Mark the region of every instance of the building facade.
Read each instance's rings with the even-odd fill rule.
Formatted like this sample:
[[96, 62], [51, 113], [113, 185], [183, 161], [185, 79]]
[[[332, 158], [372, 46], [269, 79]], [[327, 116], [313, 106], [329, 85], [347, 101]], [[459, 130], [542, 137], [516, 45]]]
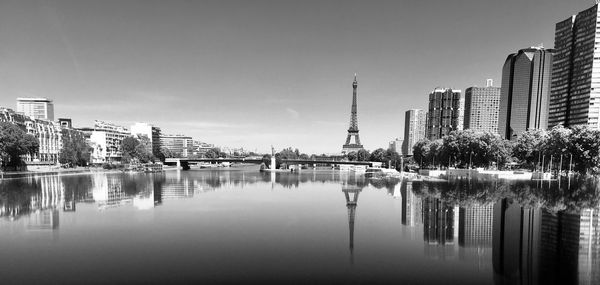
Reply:
[[176, 157], [188, 157], [193, 154], [194, 146], [192, 137], [187, 136], [183, 135], [161, 135], [160, 138], [161, 146], [167, 149]]
[[426, 135], [429, 140], [435, 140], [439, 139], [453, 131], [463, 129], [464, 101], [461, 94], [461, 90], [450, 89], [446, 88], [437, 88], [429, 94], [429, 104]]
[[522, 49], [508, 56], [503, 66], [502, 77], [502, 84], [500, 98], [500, 107], [498, 131], [503, 138], [510, 139], [514, 139], [521, 133], [530, 129], [548, 129], [548, 111], [550, 99], [550, 88], [553, 57], [553, 50], [540, 47], [530, 47], [532, 48]]
[[0, 108], [0, 122], [8, 122], [19, 126], [22, 130], [36, 138], [39, 143], [39, 149], [38, 153], [31, 155], [24, 156], [25, 161], [29, 164], [54, 164], [58, 163], [58, 157], [62, 146], [61, 129], [59, 124], [51, 121], [40, 119], [36, 119], [31, 117], [7, 108]]
[[403, 144], [403, 139], [397, 138], [393, 139], [395, 140], [390, 141], [389, 145], [389, 149], [393, 150], [394, 151], [400, 155], [404, 155], [402, 148]]
[[465, 101], [464, 124], [464, 129], [469, 129], [475, 131], [498, 133], [498, 118], [500, 102], [500, 97], [501, 87], [493, 87], [493, 81], [488, 79], [485, 87], [470, 87], [465, 90]]
[[17, 112], [25, 115], [35, 119], [42, 119], [52, 121], [54, 121], [54, 108], [53, 101], [47, 98], [17, 98]]
[[123, 139], [132, 135], [127, 128], [110, 123], [96, 120], [94, 125], [94, 129], [91, 133], [90, 137], [90, 141], [92, 148], [92, 163], [109, 163], [120, 162], [122, 158], [122, 153], [121, 144]]
[[555, 31], [555, 54], [552, 73], [551, 93], [548, 122], [550, 127], [561, 124], [565, 126], [588, 125], [595, 129], [600, 129], [600, 50], [596, 49], [600, 42], [600, 18], [598, 14], [598, 3], [590, 8], [556, 24]]
[[403, 154], [411, 156], [413, 153], [413, 146], [419, 141], [425, 138], [426, 130], [426, 111], [419, 109], [412, 109], [405, 112], [405, 118], [404, 139], [402, 148]]
[[150, 141], [150, 150], [154, 156], [158, 157], [160, 153], [161, 143], [160, 139], [161, 135], [161, 128], [145, 123], [140, 123], [138, 122], [131, 126], [130, 130], [132, 136], [137, 137], [146, 136]]

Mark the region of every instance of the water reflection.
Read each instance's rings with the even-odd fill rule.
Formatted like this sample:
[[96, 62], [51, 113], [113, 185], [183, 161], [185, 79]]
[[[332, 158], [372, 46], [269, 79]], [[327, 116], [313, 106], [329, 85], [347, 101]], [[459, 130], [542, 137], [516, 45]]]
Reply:
[[459, 229], [458, 236], [460, 246], [465, 248], [476, 247], [478, 254], [485, 254], [492, 245], [492, 263], [495, 274], [495, 284], [600, 284], [600, 219], [598, 203], [598, 179], [591, 179], [550, 182], [546, 181], [518, 182], [483, 180], [457, 180], [441, 183], [420, 182], [415, 192], [423, 196], [424, 230], [424, 241], [429, 241], [435, 236], [434, 243], [440, 244], [448, 241], [450, 237], [450, 221], [452, 213], [452, 205], [459, 205]]
[[[373, 217], [368, 204], [373, 202], [373, 193], [384, 193], [383, 197], [400, 208], [395, 226], [410, 233], [402, 238], [418, 244], [418, 255], [431, 262], [468, 264], [472, 270], [489, 274], [491, 284], [536, 284], [559, 283], [600, 284], [600, 193], [597, 179], [545, 182], [536, 181], [516, 182], [492, 180], [484, 177], [437, 182], [397, 180], [367, 180], [364, 176], [338, 172], [270, 173], [223, 171], [174, 172], [155, 174], [109, 174], [33, 176], [0, 181], [0, 218], [7, 223], [23, 222], [23, 228], [28, 231], [59, 231], [59, 220], [63, 218], [63, 226], [82, 209], [105, 213], [113, 212], [118, 208], [129, 208], [140, 213], [147, 213], [155, 208], [181, 204], [186, 199], [201, 200], [206, 197], [216, 197], [208, 193], [269, 189], [268, 195], [276, 196], [285, 193], [299, 193], [311, 191], [318, 186], [331, 184], [335, 186], [335, 205], [341, 206], [340, 188], [346, 202], [348, 247], [344, 249], [344, 259], [349, 254], [350, 264], [359, 267], [368, 254], [368, 240], [379, 233], [367, 233], [365, 229], [372, 229]], [[357, 211], [359, 195], [361, 198], [361, 219], [370, 222], [362, 225], [358, 221]], [[326, 198], [326, 193], [313, 193], [306, 200]], [[267, 206], [271, 201], [269, 196], [261, 196]], [[291, 220], [290, 226], [299, 221]]]

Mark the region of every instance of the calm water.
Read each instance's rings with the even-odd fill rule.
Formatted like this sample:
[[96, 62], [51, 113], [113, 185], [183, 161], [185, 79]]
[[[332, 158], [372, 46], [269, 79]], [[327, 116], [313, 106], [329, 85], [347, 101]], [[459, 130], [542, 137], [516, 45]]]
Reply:
[[470, 284], [600, 284], [600, 217], [597, 209], [600, 201], [597, 181], [549, 182], [507, 183], [483, 179], [461, 180], [440, 183], [411, 181], [370, 181], [360, 176], [327, 172], [306, 171], [299, 174], [267, 174], [239, 171], [176, 171], [159, 174], [111, 174], [34, 176], [0, 181], [0, 284], [44, 283], [69, 284], [110, 283], [237, 283], [241, 282], [330, 284], [335, 283]]

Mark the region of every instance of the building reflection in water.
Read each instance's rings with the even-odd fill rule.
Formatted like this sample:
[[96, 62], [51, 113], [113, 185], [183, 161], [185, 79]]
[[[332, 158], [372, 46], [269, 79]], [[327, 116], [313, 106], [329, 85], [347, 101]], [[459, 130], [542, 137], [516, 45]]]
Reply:
[[413, 191], [412, 186], [413, 181], [403, 181], [401, 184], [402, 208], [402, 216], [401, 220], [403, 225], [413, 227], [422, 224], [423, 218], [422, 213], [422, 199], [416, 195]]
[[25, 216], [27, 220], [27, 229], [34, 230], [53, 230], [59, 228], [59, 216], [58, 209], [65, 207], [65, 195], [64, 186], [59, 176], [40, 176], [38, 177], [29, 177], [20, 181], [14, 180], [10, 180], [3, 182], [1, 190], [4, 192], [5, 198], [0, 201], [0, 217], [4, 217], [10, 220], [15, 220]]
[[458, 237], [459, 251], [459, 260], [470, 260], [475, 262], [478, 270], [488, 269], [491, 267], [489, 262], [492, 254], [493, 205], [492, 203], [488, 204], [480, 204], [476, 203], [472, 205], [464, 206], [459, 207]]
[[553, 213], [538, 207], [524, 207], [505, 198], [497, 202], [494, 209], [493, 250], [493, 266], [496, 273], [495, 279], [497, 284], [542, 284], [551, 283], [574, 284], [600, 284], [600, 217], [597, 209], [584, 209], [574, 213], [563, 211]]

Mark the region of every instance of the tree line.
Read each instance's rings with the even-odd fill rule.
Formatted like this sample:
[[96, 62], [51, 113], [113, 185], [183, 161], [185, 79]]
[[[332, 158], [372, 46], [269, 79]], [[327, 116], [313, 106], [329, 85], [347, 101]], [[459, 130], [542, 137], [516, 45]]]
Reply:
[[571, 169], [580, 173], [589, 174], [600, 174], [600, 131], [592, 129], [586, 126], [576, 126], [568, 129], [560, 125], [548, 130], [529, 130], [522, 133], [512, 140], [503, 139], [497, 134], [489, 132], [477, 132], [469, 130], [454, 131], [441, 139], [432, 141], [425, 139], [418, 142], [413, 146], [413, 161], [421, 167], [456, 167], [460, 168], [489, 167], [493, 165], [500, 169], [508, 168], [509, 166], [534, 170], [566, 170]]

